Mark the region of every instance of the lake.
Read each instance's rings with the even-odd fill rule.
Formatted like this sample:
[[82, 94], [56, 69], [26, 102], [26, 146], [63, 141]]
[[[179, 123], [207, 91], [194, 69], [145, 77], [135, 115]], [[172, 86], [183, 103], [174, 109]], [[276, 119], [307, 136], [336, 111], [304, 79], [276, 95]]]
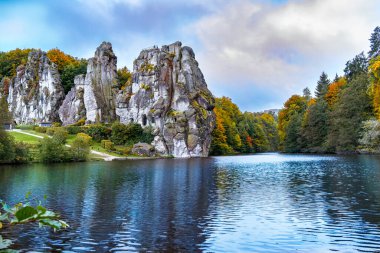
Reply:
[[217, 157], [190, 159], [171, 159], [99, 162], [48, 165], [36, 164], [17, 166], [0, 166], [0, 198], [13, 203], [20, 201], [28, 190], [32, 191], [33, 195], [42, 198], [45, 194], [49, 197], [44, 205], [59, 212], [71, 227], [67, 230], [55, 232], [47, 228], [40, 228], [36, 225], [17, 226], [2, 232], [3, 237], [15, 239], [14, 249], [42, 251], [99, 252], [153, 251], [157, 250], [183, 252], [292, 252], [324, 252], [328, 251], [351, 252], [373, 252], [380, 249], [380, 156], [353, 156], [288, 155], [271, 153], [245, 156]]

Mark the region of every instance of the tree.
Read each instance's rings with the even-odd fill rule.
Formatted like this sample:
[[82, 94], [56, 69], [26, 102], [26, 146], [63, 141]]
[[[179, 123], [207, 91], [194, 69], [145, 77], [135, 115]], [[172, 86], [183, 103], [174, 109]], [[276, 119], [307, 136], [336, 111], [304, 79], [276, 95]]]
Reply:
[[341, 78], [335, 78], [335, 81], [329, 85], [328, 91], [325, 96], [325, 100], [326, 100], [330, 108], [337, 102], [338, 96], [341, 91], [345, 85], [346, 85], [347, 81], [344, 77], [339, 77]]
[[1, 52], [0, 55], [0, 81], [3, 77], [7, 77], [11, 78], [15, 76], [16, 74], [16, 70], [18, 66], [26, 64], [28, 57], [29, 54], [32, 49], [21, 49], [17, 48], [17, 49], [9, 51], [10, 52]]
[[304, 139], [304, 151], [309, 152], [325, 152], [325, 147], [324, 149], [326, 139], [328, 132], [328, 108], [327, 103], [324, 99], [319, 99], [314, 104], [310, 105], [305, 114], [302, 132], [302, 135]]
[[296, 112], [290, 117], [289, 122], [287, 127], [285, 130], [284, 147], [284, 151], [290, 153], [294, 153], [301, 152], [302, 146], [301, 134], [301, 130], [302, 120], [303, 114], [299, 112]]
[[361, 133], [361, 128], [362, 122], [368, 120], [373, 114], [371, 100], [367, 93], [369, 82], [366, 72], [359, 75], [355, 75], [354, 79], [348, 82], [344, 89], [342, 90], [330, 116], [330, 121], [331, 129], [328, 136], [328, 145], [331, 151], [345, 152], [346, 151], [352, 151], [356, 150]]
[[303, 98], [304, 96], [307, 101], [311, 99], [311, 93], [309, 88], [307, 87], [303, 89]]
[[74, 79], [76, 75], [86, 74], [87, 66], [87, 61], [83, 59], [78, 59], [70, 55], [66, 54], [62, 51], [57, 48], [48, 50], [47, 55], [51, 62], [55, 63], [61, 76], [62, 85], [66, 94], [67, 94], [74, 85]]
[[118, 88], [123, 90], [128, 86], [132, 84], [132, 74], [128, 69], [127, 67], [120, 68], [122, 69], [117, 70]]
[[62, 71], [61, 74], [61, 81], [64, 89], [66, 95], [74, 85], [74, 80], [77, 75], [86, 74], [87, 68], [87, 61], [85, 60], [80, 60], [75, 62], [64, 66]]
[[315, 94], [316, 98], [323, 98], [327, 92], [329, 84], [330, 84], [330, 80], [328, 78], [327, 74], [324, 72], [322, 72], [322, 73], [319, 80], [318, 80], [316, 89]]
[[[298, 121], [298, 117], [303, 117], [299, 115], [303, 115], [307, 107], [307, 103], [306, 98], [298, 95], [293, 95], [285, 102], [284, 107], [279, 113], [278, 121], [278, 125], [280, 141], [280, 148], [284, 149], [284, 144], [287, 138], [288, 129], [290, 122], [296, 120]], [[296, 131], [291, 134], [296, 134], [294, 133], [300, 134], [299, 131]], [[291, 140], [295, 140], [298, 138], [294, 138]], [[295, 125], [294, 121], [292, 124]], [[292, 116], [297, 115], [297, 117]], [[288, 143], [289, 145], [289, 141], [288, 139]]]
[[347, 61], [346, 66], [344, 70], [345, 76], [348, 81], [349, 81], [355, 78], [355, 77], [364, 73], [367, 73], [368, 67], [368, 62], [363, 52], [354, 57], [352, 60]]
[[376, 57], [380, 55], [380, 28], [378, 25], [374, 30], [369, 40], [370, 42], [370, 50], [368, 53], [369, 58], [371, 59]]
[[361, 137], [361, 139], [359, 139], [359, 142], [362, 147], [360, 147], [366, 151], [373, 152], [373, 151], [377, 152], [380, 151], [380, 121], [373, 119], [365, 121], [362, 124], [363, 131]]

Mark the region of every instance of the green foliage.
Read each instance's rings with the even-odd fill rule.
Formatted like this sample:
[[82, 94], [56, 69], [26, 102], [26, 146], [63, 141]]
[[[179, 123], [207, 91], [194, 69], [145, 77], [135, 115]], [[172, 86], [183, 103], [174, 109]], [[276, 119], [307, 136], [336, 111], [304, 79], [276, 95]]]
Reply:
[[241, 113], [236, 104], [232, 103], [231, 99], [225, 97], [220, 98], [216, 98], [216, 106], [214, 110], [216, 117], [216, 125], [212, 133], [212, 140], [210, 150], [211, 155], [221, 155], [237, 153], [237, 152], [246, 153], [272, 151], [277, 150], [278, 146], [278, 137], [277, 124], [273, 116], [268, 114]]
[[341, 92], [338, 100], [330, 115], [331, 127], [328, 138], [329, 147], [335, 151], [354, 151], [358, 145], [358, 141], [362, 133], [360, 133], [362, 122], [368, 120], [373, 114], [371, 100], [367, 93], [369, 83], [366, 72], [359, 75], [357, 75], [353, 80], [348, 82], [345, 88]]
[[324, 152], [326, 147], [326, 139], [328, 132], [328, 106], [326, 101], [322, 98], [309, 106], [304, 116], [303, 123], [302, 133], [303, 141], [302, 146], [303, 152]]
[[93, 140], [98, 142], [105, 139], [109, 139], [111, 135], [111, 129], [101, 124], [94, 124], [87, 126], [85, 132], [87, 134], [93, 138]]
[[127, 125], [117, 122], [116, 122], [112, 125], [112, 129], [111, 140], [113, 142], [117, 145], [132, 145], [138, 142], [143, 142], [150, 143], [153, 141], [153, 137], [154, 137], [151, 133], [152, 129], [148, 127], [147, 126], [144, 130], [140, 124], [134, 123], [130, 123]]
[[86, 74], [87, 70], [87, 61], [82, 59], [77, 61], [73, 63], [71, 63], [63, 67], [63, 69], [61, 73], [61, 79], [63, 88], [64, 88], [65, 93], [66, 95], [75, 84], [74, 83], [75, 76], [83, 74]]
[[31, 49], [17, 49], [7, 52], [0, 52], [0, 80], [4, 77], [6, 76], [10, 78], [14, 77], [16, 74], [16, 70], [19, 65], [23, 65], [26, 64], [28, 58], [29, 52], [33, 50]]
[[110, 151], [114, 150], [114, 143], [112, 141], [108, 140], [102, 140], [101, 143], [101, 147], [109, 151]]
[[38, 132], [39, 133], [46, 133], [47, 131], [47, 127], [42, 127], [36, 126], [35, 128], [34, 126], [34, 131]]
[[368, 53], [369, 59], [374, 58], [380, 55], [380, 28], [378, 25], [374, 30], [369, 40], [370, 42], [370, 50]]
[[65, 129], [67, 130], [68, 134], [72, 134], [71, 135], [73, 134], [84, 133], [85, 129], [84, 129], [79, 126], [69, 125], [71, 126], [66, 126]]
[[45, 163], [53, 163], [69, 161], [70, 159], [69, 153], [67, 149], [61, 141], [53, 136], [52, 138], [45, 137], [45, 138], [41, 140], [39, 146], [38, 144], [39, 156], [40, 160]]
[[[329, 81], [327, 74], [324, 72], [322, 72], [322, 73], [319, 80], [318, 79], [316, 90], [315, 92], [316, 98], [320, 98], [324, 97], [328, 90], [328, 87], [330, 83], [330, 79]], [[304, 95], [305, 97], [305, 94]]]
[[356, 55], [353, 59], [348, 61], [344, 70], [345, 76], [346, 77], [348, 81], [350, 81], [355, 78], [355, 76], [361, 75], [362, 74], [366, 74], [368, 69], [368, 62], [367, 58], [364, 54], [363, 52], [358, 55]]
[[131, 85], [132, 83], [132, 74], [128, 69], [127, 67], [124, 67], [118, 70], [117, 70], [118, 88], [124, 90], [126, 87]]
[[[47, 226], [55, 230], [64, 229], [70, 226], [64, 221], [60, 219], [60, 215], [50, 210], [43, 206], [41, 201], [34, 200], [35, 204], [32, 203], [29, 199], [30, 192], [28, 192], [25, 197], [24, 203], [20, 202], [12, 206], [10, 206], [6, 203], [0, 199], [0, 231], [7, 228], [11, 226], [28, 223], [37, 223], [41, 226]], [[8, 239], [4, 239], [0, 235], [0, 251], [8, 248], [12, 245], [12, 241]]]
[[84, 161], [88, 159], [90, 152], [90, 146], [92, 138], [88, 135], [83, 133], [78, 133], [76, 137], [72, 143], [71, 142], [71, 147], [70, 149], [73, 161]]

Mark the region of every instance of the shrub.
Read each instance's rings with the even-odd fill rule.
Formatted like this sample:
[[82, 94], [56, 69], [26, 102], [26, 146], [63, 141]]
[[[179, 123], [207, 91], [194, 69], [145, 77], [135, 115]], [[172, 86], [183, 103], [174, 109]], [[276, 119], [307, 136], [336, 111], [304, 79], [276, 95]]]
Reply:
[[46, 133], [47, 129], [46, 127], [42, 127], [36, 126], [35, 128], [34, 126], [34, 131], [41, 133]]
[[53, 128], [54, 132], [53, 134], [53, 138], [54, 138], [60, 143], [65, 144], [66, 142], [66, 140], [68, 136], [68, 132], [62, 127], [56, 127], [58, 128]]
[[109, 140], [102, 140], [101, 143], [101, 147], [107, 150], [114, 150], [114, 143]]
[[31, 161], [30, 149], [30, 145], [27, 144], [22, 142], [16, 142], [14, 148], [15, 146], [15, 153], [14, 162], [17, 163], [26, 163], [30, 161]]
[[55, 131], [55, 129], [53, 128], [47, 128], [46, 130], [46, 134], [50, 135], [48, 136], [53, 136]]
[[51, 138], [45, 137], [42, 141], [41, 139], [39, 146], [38, 145], [39, 150], [40, 160], [43, 162], [47, 163], [62, 162], [70, 160], [70, 156], [67, 151], [63, 143], [62, 143], [54, 136]]
[[111, 135], [111, 129], [106, 127], [106, 126], [99, 124], [95, 124], [93, 125], [89, 125], [86, 130], [86, 133], [92, 137], [94, 141], [100, 141], [105, 139], [109, 139], [109, 138]]
[[52, 125], [54, 127], [61, 127], [61, 123], [57, 122], [53, 122]]
[[84, 133], [85, 131], [84, 129], [79, 126], [69, 125], [71, 126], [66, 126], [65, 128], [69, 134], [73, 134]]
[[83, 161], [87, 160], [90, 153], [90, 143], [92, 138], [88, 135], [83, 133], [78, 133], [75, 139], [71, 145], [70, 152], [71, 150], [71, 156], [74, 161]]
[[132, 149], [131, 147], [121, 146], [117, 146], [116, 148], [115, 146], [115, 151], [117, 154], [124, 155], [130, 155], [132, 152], [131, 153]]
[[112, 141], [118, 145], [133, 145], [134, 143], [141, 142], [148, 142], [150, 143], [153, 139], [153, 135], [149, 132], [151, 132], [151, 128], [147, 127], [144, 131], [140, 124], [135, 123], [131, 123], [127, 125], [117, 122], [115, 122], [112, 126], [111, 142]]

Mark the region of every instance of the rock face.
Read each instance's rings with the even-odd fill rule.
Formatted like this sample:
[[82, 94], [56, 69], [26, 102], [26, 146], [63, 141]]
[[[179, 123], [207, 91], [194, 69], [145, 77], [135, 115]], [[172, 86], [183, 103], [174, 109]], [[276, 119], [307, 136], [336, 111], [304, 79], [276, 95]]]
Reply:
[[100, 122], [111, 122], [116, 120], [114, 94], [113, 89], [117, 84], [117, 58], [113, 52], [111, 43], [103, 42], [97, 49], [93, 58], [89, 59], [87, 69], [87, 73], [84, 82], [84, 102], [86, 110], [86, 114], [87, 122], [91, 123], [99, 121]]
[[76, 123], [79, 119], [86, 118], [87, 123], [103, 122], [104, 123], [116, 121], [115, 104], [115, 95], [116, 93], [115, 88], [117, 84], [117, 58], [112, 49], [112, 45], [107, 42], [103, 42], [97, 49], [94, 57], [88, 60], [87, 71], [86, 76], [80, 75], [75, 77], [74, 83], [75, 85], [67, 95], [59, 111], [60, 118], [64, 126], [65, 125]]
[[73, 124], [81, 119], [86, 117], [86, 110], [84, 102], [84, 83], [85, 79], [84, 75], [79, 75], [75, 77], [74, 82], [75, 86], [69, 91], [64, 100], [61, 107], [59, 109], [59, 116], [62, 121], [64, 125]]
[[215, 116], [212, 110], [214, 106], [214, 98], [208, 89], [202, 73], [199, 68], [193, 50], [188, 47], [182, 47], [180, 41], [170, 45], [164, 46], [160, 49], [156, 47], [142, 51], [134, 63], [132, 85], [117, 94], [116, 114], [120, 117], [120, 122], [125, 123], [135, 122], [140, 123], [143, 127], [152, 126], [155, 137], [152, 144], [160, 155], [172, 155], [176, 157], [195, 157], [208, 155], [211, 138], [211, 133], [215, 125]]
[[13, 113], [14, 119], [18, 124], [25, 124], [36, 123], [46, 121], [59, 121], [58, 110], [64, 98], [64, 90], [61, 84], [59, 73], [55, 65], [51, 63], [46, 54], [46, 53], [39, 50], [29, 52], [28, 60], [25, 66], [21, 64], [17, 69], [17, 75], [12, 81], [9, 87], [8, 102], [11, 112]]

